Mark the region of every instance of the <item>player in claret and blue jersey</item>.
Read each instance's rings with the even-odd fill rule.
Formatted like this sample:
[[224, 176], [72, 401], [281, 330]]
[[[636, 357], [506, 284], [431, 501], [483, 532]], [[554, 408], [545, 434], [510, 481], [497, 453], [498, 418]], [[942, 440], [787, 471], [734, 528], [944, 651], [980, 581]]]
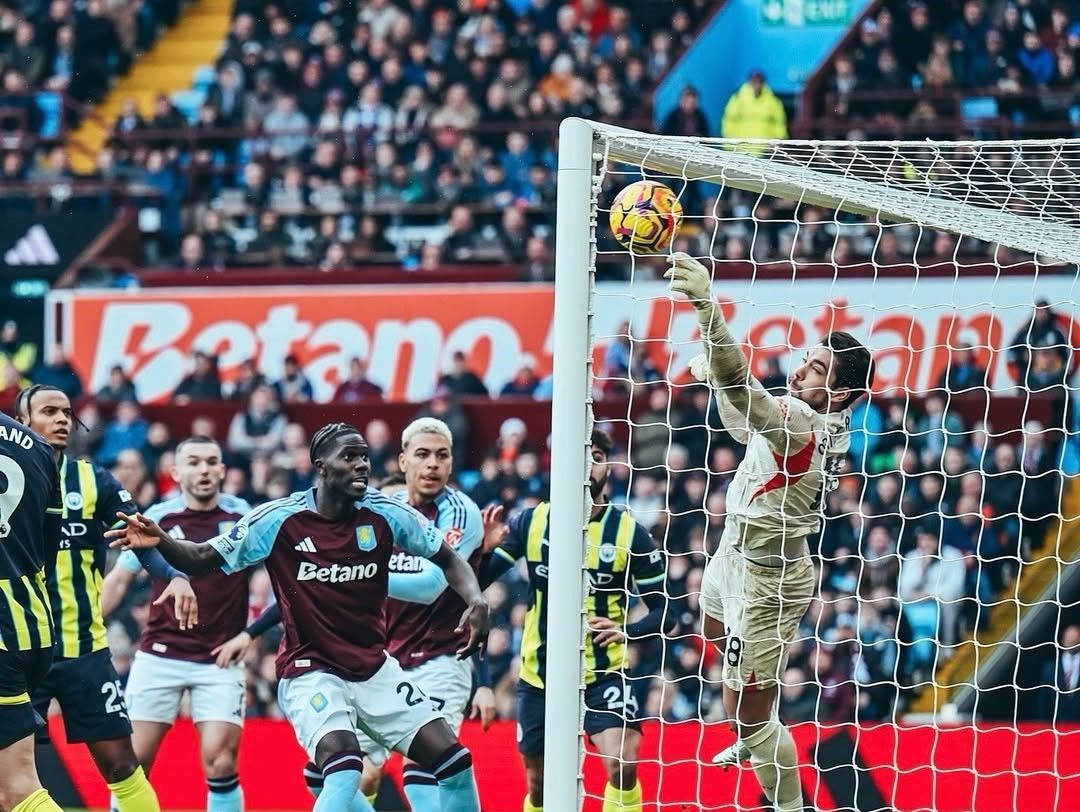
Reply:
[[248, 514], [230, 531], [202, 544], [174, 538], [143, 516], [121, 515], [126, 525], [110, 533], [118, 546], [134, 549], [157, 546], [172, 565], [194, 576], [219, 568], [232, 573], [264, 561], [281, 611], [284, 633], [278, 659], [279, 703], [302, 745], [324, 776], [324, 788], [314, 807], [317, 812], [363, 809], [366, 802], [358, 793], [363, 757], [357, 733], [361, 728], [383, 747], [400, 751], [433, 775], [438, 783], [440, 808], [464, 812], [480, 812], [470, 755], [415, 682], [385, 650], [388, 643], [384, 613], [392, 548], [435, 560], [467, 606], [457, 627], [469, 629], [469, 639], [456, 654], [464, 659], [483, 646], [489, 627], [488, 609], [471, 568], [443, 539], [443, 533], [414, 509], [368, 488], [368, 446], [356, 428], [338, 423], [321, 428], [311, 440], [310, 453], [319, 481], [315, 488], [269, 503]]
[[[237, 662], [217, 667], [217, 649], [246, 626], [249, 605], [248, 572], [228, 575], [217, 569], [191, 581], [199, 606], [199, 622], [192, 626], [179, 623], [171, 604], [158, 600], [168, 584], [160, 577], [153, 578], [149, 619], [132, 664], [126, 691], [136, 756], [149, 772], [164, 738], [176, 720], [185, 693], [189, 693], [191, 713], [199, 735], [204, 773], [208, 784], [207, 812], [241, 812], [243, 805], [237, 767], [246, 689], [243, 666]], [[145, 515], [174, 537], [202, 542], [229, 531], [251, 508], [246, 501], [219, 491], [226, 470], [220, 445], [211, 438], [196, 436], [183, 441], [176, 447], [173, 474], [181, 495], [152, 506]], [[106, 617], [116, 607], [143, 565], [132, 551], [124, 551], [102, 586], [102, 612]]]

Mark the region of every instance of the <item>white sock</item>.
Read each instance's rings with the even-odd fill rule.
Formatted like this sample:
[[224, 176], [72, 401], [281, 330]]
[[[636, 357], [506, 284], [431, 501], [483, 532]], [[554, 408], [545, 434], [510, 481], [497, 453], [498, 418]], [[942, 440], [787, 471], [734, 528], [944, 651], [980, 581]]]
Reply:
[[761, 729], [741, 740], [751, 754], [751, 764], [766, 796], [774, 805], [776, 812], [802, 812], [804, 807], [797, 764], [797, 754], [793, 739], [788, 729], [777, 720], [769, 720]]

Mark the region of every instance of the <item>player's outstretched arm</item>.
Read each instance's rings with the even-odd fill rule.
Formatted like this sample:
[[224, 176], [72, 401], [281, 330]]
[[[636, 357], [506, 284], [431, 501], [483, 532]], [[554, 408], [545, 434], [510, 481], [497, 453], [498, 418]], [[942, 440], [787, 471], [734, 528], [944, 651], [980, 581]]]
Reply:
[[482, 594], [477, 578], [467, 563], [447, 543], [443, 542], [431, 559], [442, 568], [448, 584], [468, 604], [459, 624], [458, 630], [469, 629], [469, 639], [467, 644], [457, 652], [458, 659], [465, 659], [486, 646], [490, 623], [488, 605]]
[[748, 429], [764, 433], [779, 431], [785, 428], [786, 412], [775, 397], [768, 393], [751, 373], [743, 352], [732, 335], [720, 309], [714, 300], [709, 272], [700, 262], [685, 253], [678, 252], [673, 255], [673, 265], [666, 273], [671, 291], [685, 294], [697, 312], [705, 353], [692, 359], [690, 365], [692, 374], [699, 380], [710, 384], [721, 391], [735, 409], [746, 418]]
[[105, 534], [110, 539], [112, 548], [137, 550], [157, 547], [168, 563], [182, 572], [194, 576], [202, 575], [223, 566], [225, 561], [215, 548], [206, 542], [197, 543], [182, 539], [175, 539], [160, 528], [157, 524], [138, 513], [131, 515], [120, 512], [116, 516], [122, 521], [121, 525]]

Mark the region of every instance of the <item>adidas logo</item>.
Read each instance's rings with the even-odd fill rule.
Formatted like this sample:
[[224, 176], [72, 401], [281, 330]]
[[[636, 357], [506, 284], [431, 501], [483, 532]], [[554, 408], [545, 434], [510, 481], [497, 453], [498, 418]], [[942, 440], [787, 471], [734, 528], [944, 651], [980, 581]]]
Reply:
[[294, 550], [312, 553], [317, 552], [315, 545], [310, 537], [306, 537], [294, 546]]
[[18, 239], [14, 246], [6, 251], [4, 255], [4, 262], [10, 266], [31, 266], [54, 265], [60, 262], [60, 257], [52, 240], [44, 227], [39, 224], [31, 227], [22, 238]]

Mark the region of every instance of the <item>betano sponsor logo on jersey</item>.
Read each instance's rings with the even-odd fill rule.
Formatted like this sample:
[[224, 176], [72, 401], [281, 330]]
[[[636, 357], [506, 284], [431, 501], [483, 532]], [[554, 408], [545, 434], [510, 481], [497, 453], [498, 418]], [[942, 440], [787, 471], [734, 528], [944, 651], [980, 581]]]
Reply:
[[372, 579], [378, 574], [378, 565], [374, 561], [366, 564], [346, 565], [335, 564], [326, 566], [320, 566], [311, 562], [300, 562], [297, 577], [298, 581], [316, 581], [324, 583], [345, 583]]
[[399, 550], [392, 553], [389, 563], [389, 569], [391, 572], [404, 573], [409, 573], [420, 572], [423, 568], [423, 558], [419, 556], [413, 555]]

